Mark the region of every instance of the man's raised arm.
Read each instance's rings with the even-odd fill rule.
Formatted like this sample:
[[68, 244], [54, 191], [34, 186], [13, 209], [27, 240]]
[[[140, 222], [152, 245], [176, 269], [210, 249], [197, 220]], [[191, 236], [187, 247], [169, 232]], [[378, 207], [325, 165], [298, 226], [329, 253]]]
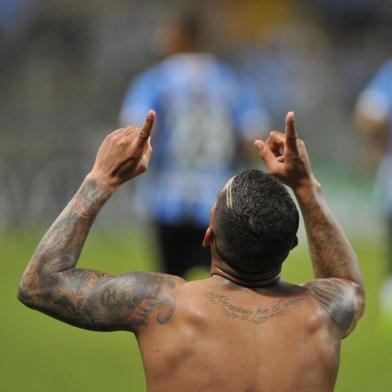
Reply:
[[300, 206], [305, 224], [313, 267], [316, 280], [307, 283], [303, 286], [308, 287], [314, 297], [326, 311], [332, 322], [344, 338], [349, 334], [363, 313], [364, 305], [364, 289], [358, 263], [354, 252], [349, 242], [328, 206], [321, 190], [321, 186], [312, 173], [309, 158], [303, 141], [297, 138], [294, 126], [294, 113], [290, 112], [286, 116], [285, 133], [272, 132], [265, 142], [257, 140], [255, 144], [270, 173], [292, 188]]
[[144, 172], [147, 168], [152, 152], [150, 141], [150, 136], [155, 120], [155, 113], [150, 111], [142, 128], [132, 126], [115, 131], [108, 135], [98, 151], [93, 168], [75, 195], [50, 228], [39, 244], [23, 275], [18, 292], [18, 298], [26, 305], [66, 322], [83, 328], [97, 330], [127, 330], [136, 331], [140, 327], [152, 323], [164, 324], [169, 320], [174, 309], [173, 292], [176, 285], [176, 278], [161, 274], [137, 272], [117, 277], [96, 271], [75, 268], [88, 233], [99, 211], [114, 191], [124, 182]]

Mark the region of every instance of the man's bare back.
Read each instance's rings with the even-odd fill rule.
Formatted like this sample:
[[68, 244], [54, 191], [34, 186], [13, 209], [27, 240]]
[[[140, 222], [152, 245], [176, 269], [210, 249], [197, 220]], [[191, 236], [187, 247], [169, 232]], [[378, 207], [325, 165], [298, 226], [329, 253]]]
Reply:
[[[188, 283], [179, 277], [157, 273], [133, 272], [120, 276], [75, 267], [88, 233], [100, 209], [119, 185], [144, 172], [152, 152], [149, 140], [156, 114], [150, 112], [142, 129], [133, 126], [115, 131], [107, 137], [98, 152], [94, 166], [79, 190], [42, 239], [23, 275], [18, 296], [24, 304], [70, 324], [87, 329], [102, 331], [126, 330], [135, 333], [140, 347], [149, 391], [233, 391], [237, 392], [274, 391], [332, 391], [335, 383], [338, 369], [341, 339], [351, 332], [363, 312], [363, 285], [354, 252], [326, 204], [319, 185], [313, 176], [304, 143], [296, 137], [293, 114], [286, 116], [286, 133], [272, 132], [265, 142], [256, 141], [256, 147], [271, 174], [292, 188], [300, 206], [306, 227], [315, 279], [299, 287], [280, 281], [280, 252], [286, 258], [288, 253], [297, 243], [295, 221], [288, 241], [274, 248], [274, 243], [285, 228], [281, 225], [270, 245], [276, 252], [260, 261], [261, 271], [254, 270], [254, 264], [243, 258], [239, 262], [233, 254], [233, 244], [222, 241], [222, 218], [223, 210], [241, 226], [244, 220], [235, 210], [242, 178], [258, 181], [263, 177], [267, 188], [273, 189], [270, 197], [262, 199], [260, 207], [276, 200], [278, 209], [295, 218], [292, 201], [283, 187], [262, 173], [246, 173], [229, 180], [218, 196], [217, 203], [212, 209], [203, 244], [212, 248], [211, 278]], [[242, 239], [258, 252], [258, 244], [251, 239], [260, 234], [256, 229], [256, 215], [244, 223], [250, 230], [250, 237], [240, 237], [238, 252], [242, 254]], [[261, 226], [271, 227], [275, 225], [273, 210], [261, 220]], [[253, 194], [250, 203], [261, 201]], [[244, 246], [246, 251], [252, 258], [252, 252]], [[253, 185], [248, 189], [259, 189]]]
[[223, 391], [232, 392], [279, 391], [331, 391], [336, 379], [340, 347], [340, 334], [330, 324], [320, 306], [307, 288], [283, 283], [264, 289], [252, 289], [241, 286], [216, 275], [206, 280], [191, 282], [178, 281], [175, 293], [175, 311], [164, 327], [154, 322], [154, 314], [148, 322], [156, 325], [140, 331], [138, 338], [146, 373], [149, 391]]

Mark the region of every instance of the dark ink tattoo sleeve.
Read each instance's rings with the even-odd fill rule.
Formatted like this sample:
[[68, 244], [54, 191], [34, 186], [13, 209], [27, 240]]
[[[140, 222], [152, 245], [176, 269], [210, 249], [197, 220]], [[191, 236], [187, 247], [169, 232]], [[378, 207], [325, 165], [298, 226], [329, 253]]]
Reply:
[[309, 192], [306, 198], [298, 198], [305, 224], [307, 235], [310, 253], [316, 278], [328, 278], [332, 277], [352, 280], [361, 284], [361, 276], [356, 256], [346, 236], [327, 205], [321, 191], [316, 192]]
[[174, 290], [176, 283], [175, 278], [164, 274], [136, 272], [117, 277], [96, 271], [75, 268], [89, 231], [98, 213], [110, 195], [99, 189], [94, 181], [86, 180], [79, 190], [42, 239], [23, 275], [18, 293], [18, 297], [24, 304], [65, 322], [83, 328], [102, 331], [123, 330], [135, 331], [140, 327], [145, 327], [153, 323], [163, 325], [169, 321], [175, 309]]
[[364, 307], [364, 292], [361, 274], [355, 254], [346, 236], [327, 205], [323, 195], [320, 189], [311, 189], [300, 195], [296, 194], [304, 218], [309, 248], [315, 276], [317, 280], [306, 284], [314, 298], [318, 301], [329, 316], [334, 325], [346, 336], [352, 329], [356, 322], [362, 315]]

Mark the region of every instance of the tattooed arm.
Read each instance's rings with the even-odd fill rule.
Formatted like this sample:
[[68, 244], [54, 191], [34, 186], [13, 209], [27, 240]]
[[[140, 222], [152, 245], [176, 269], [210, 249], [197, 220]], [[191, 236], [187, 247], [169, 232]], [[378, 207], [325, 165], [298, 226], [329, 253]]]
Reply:
[[305, 224], [313, 267], [316, 280], [305, 284], [309, 288], [310, 292], [326, 312], [334, 326], [338, 329], [343, 337], [349, 334], [363, 313], [364, 305], [364, 290], [359, 266], [354, 252], [347, 238], [330, 210], [322, 193], [321, 186], [313, 175], [305, 146], [302, 140], [298, 139], [294, 127], [294, 113], [287, 113], [285, 134], [278, 132], [272, 132], [266, 142], [256, 141], [256, 146], [270, 173], [292, 188], [300, 206]]
[[340, 331], [343, 337], [347, 336], [352, 330], [363, 313], [364, 307], [364, 290], [359, 267], [355, 254], [347, 238], [327, 205], [319, 184], [315, 183], [296, 189], [295, 194], [300, 206], [304, 220], [307, 234], [309, 248], [315, 276], [317, 280], [306, 283], [304, 286], [308, 287], [313, 296], [327, 312], [332, 322]]
[[167, 275], [148, 273], [131, 273], [118, 277], [95, 271], [75, 268], [88, 233], [97, 215], [104, 204], [120, 184], [144, 172], [152, 152], [149, 139], [155, 118], [154, 112], [149, 112], [146, 122], [140, 130], [133, 126], [113, 132], [105, 140], [99, 149], [93, 169], [88, 175], [78, 191], [50, 228], [41, 241], [23, 275], [17, 297], [26, 305], [66, 322], [83, 328], [103, 331], [118, 330], [126, 330], [137, 331], [139, 327], [154, 323], [163, 324], [169, 320], [174, 309], [174, 298], [175, 278]]

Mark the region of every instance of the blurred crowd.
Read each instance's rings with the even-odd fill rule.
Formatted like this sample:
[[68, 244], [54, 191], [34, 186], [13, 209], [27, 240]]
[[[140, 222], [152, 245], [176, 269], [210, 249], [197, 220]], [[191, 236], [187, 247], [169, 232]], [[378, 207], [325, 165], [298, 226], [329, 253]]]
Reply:
[[[120, 125], [120, 113], [129, 84], [146, 69], [164, 58], [168, 49], [163, 39], [163, 27], [171, 23], [173, 16], [188, 6], [196, 7], [202, 21], [201, 46], [204, 53], [210, 53], [246, 77], [259, 95], [270, 125], [260, 125], [260, 134], [281, 127], [285, 112], [295, 110], [299, 129], [309, 148], [315, 165], [334, 174], [331, 189], [338, 188], [342, 182], [349, 188], [357, 180], [364, 184], [371, 182], [375, 162], [353, 119], [353, 112], [357, 97], [373, 74], [390, 55], [389, 38], [391, 34], [392, 8], [389, 1], [359, 0], [276, 1], [236, 0], [207, 1], [161, 0], [142, 2], [135, 0], [96, 1], [0, 0], [0, 182], [0, 230], [15, 227], [32, 228], [51, 220], [74, 191], [92, 161], [95, 149], [106, 133]], [[367, 222], [369, 232], [372, 228], [360, 194], [353, 203], [351, 193], [336, 193], [336, 208], [353, 217], [348, 205], [361, 211], [356, 218]], [[129, 216], [123, 209], [130, 204], [130, 192], [123, 192], [118, 198], [116, 205], [107, 212], [113, 222], [126, 222]], [[364, 228], [357, 220], [354, 226]]]

